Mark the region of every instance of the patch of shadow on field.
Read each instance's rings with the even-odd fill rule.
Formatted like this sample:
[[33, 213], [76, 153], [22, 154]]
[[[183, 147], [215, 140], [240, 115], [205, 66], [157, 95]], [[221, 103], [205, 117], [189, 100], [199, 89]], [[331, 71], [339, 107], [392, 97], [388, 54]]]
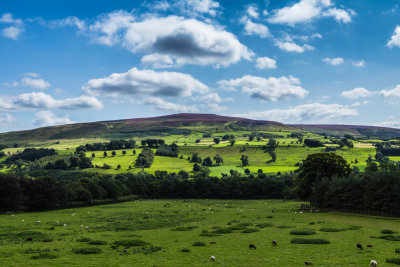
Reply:
[[164, 227], [179, 226], [184, 223], [197, 222], [204, 219], [203, 217], [189, 216], [184, 213], [160, 213], [153, 211], [150, 215], [150, 213], [137, 212], [123, 213], [108, 214], [108, 217], [102, 217], [96, 218], [96, 225], [98, 225], [91, 228], [95, 231], [124, 231], [147, 230], [163, 228]]
[[10, 242], [14, 242], [16, 243], [30, 241], [34, 242], [37, 241], [47, 242], [51, 242], [54, 240], [52, 236], [48, 234], [38, 231], [22, 231], [16, 232], [12, 231], [10, 232], [0, 232], [0, 235], [2, 239], [7, 241]]

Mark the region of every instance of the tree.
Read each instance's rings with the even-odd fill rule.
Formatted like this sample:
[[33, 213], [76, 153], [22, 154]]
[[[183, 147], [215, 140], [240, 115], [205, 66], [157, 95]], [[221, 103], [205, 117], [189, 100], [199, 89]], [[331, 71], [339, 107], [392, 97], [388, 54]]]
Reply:
[[121, 167], [121, 165], [119, 163], [117, 166], [117, 169], [120, 169]]
[[218, 153], [215, 157], [214, 155], [214, 158], [213, 158], [217, 165], [219, 165], [223, 164], [223, 159]]
[[121, 154], [126, 155], [126, 151], [125, 150], [121, 152], [123, 153]]
[[244, 155], [242, 155], [240, 159], [242, 162], [242, 166], [248, 166], [249, 165], [248, 156]]
[[212, 159], [210, 157], [206, 157], [206, 159], [205, 157], [202, 163], [203, 166], [212, 166]]
[[200, 165], [196, 163], [193, 165], [193, 172], [198, 172], [200, 169]]
[[95, 153], [92, 153], [92, 158], [95, 158]]
[[108, 152], [104, 151], [103, 156], [106, 157], [107, 157], [107, 153]]
[[196, 143], [200, 143], [201, 141], [201, 139], [196, 139], [195, 141]]
[[344, 177], [348, 177], [352, 170], [346, 160], [342, 157], [333, 153], [315, 153], [307, 156], [306, 160], [303, 160], [303, 164], [296, 170], [297, 176], [295, 180], [296, 186], [296, 190], [297, 196], [301, 199], [305, 200], [309, 200], [312, 193], [312, 187], [324, 178], [330, 180], [333, 176]]
[[116, 156], [116, 152], [114, 151], [112, 151], [112, 156]]
[[132, 151], [133, 155], [136, 155], [136, 150], [134, 150]]
[[231, 147], [232, 146], [235, 144], [235, 140], [231, 140], [230, 143]]
[[216, 137], [215, 136], [214, 141], [215, 144], [219, 144], [220, 142], [220, 138]]
[[245, 170], [245, 174], [248, 175], [251, 173], [249, 169], [247, 167]]

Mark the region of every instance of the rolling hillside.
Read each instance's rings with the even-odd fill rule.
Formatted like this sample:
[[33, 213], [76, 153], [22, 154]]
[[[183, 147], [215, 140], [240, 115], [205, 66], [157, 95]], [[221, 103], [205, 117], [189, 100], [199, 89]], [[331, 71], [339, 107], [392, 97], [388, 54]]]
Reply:
[[94, 137], [112, 139], [137, 137], [152, 136], [159, 136], [175, 134], [189, 134], [193, 131], [204, 132], [213, 132], [236, 131], [244, 130], [251, 131], [305, 131], [319, 134], [324, 133], [329, 135], [342, 136], [345, 134], [364, 137], [387, 137], [400, 136], [400, 129], [370, 126], [338, 125], [304, 125], [300, 124], [288, 125], [282, 123], [270, 121], [245, 119], [245, 118], [222, 116], [211, 114], [194, 114], [182, 113], [156, 117], [82, 123], [40, 128], [30, 130], [0, 133], [0, 143], [25, 142], [65, 139], [87, 138]]

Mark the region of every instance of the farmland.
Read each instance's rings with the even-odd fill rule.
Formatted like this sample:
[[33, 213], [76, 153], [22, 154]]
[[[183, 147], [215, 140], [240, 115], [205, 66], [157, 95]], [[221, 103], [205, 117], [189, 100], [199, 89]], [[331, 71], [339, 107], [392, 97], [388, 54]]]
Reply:
[[[146, 200], [90, 207], [43, 212], [23, 213], [0, 215], [0, 265], [5, 266], [128, 266], [215, 266], [301, 266], [306, 261], [313, 262], [314, 266], [368, 266], [370, 260], [374, 259], [385, 265], [386, 258], [396, 258], [395, 249], [400, 247], [399, 242], [380, 239], [382, 229], [400, 231], [400, 224], [398, 220], [392, 220], [325, 213], [298, 213], [299, 202], [276, 200]], [[330, 244], [295, 244], [290, 242], [295, 238], [326, 239]], [[147, 245], [111, 247], [119, 243], [141, 239]], [[315, 234], [305, 236], [289, 234], [293, 230], [305, 229], [314, 229]], [[83, 248], [95, 249], [100, 254], [76, 254]], [[359, 252], [356, 247], [357, 242], [363, 244], [364, 250]], [[249, 251], [249, 244], [254, 244], [258, 249]], [[215, 262], [210, 261], [211, 254], [217, 258]], [[273, 239], [279, 244], [275, 247], [271, 245]], [[199, 242], [199, 246], [194, 246], [194, 242]], [[368, 249], [367, 244], [374, 245]], [[31, 237], [32, 241], [25, 242]], [[396, 266], [390, 264], [384, 266]]]

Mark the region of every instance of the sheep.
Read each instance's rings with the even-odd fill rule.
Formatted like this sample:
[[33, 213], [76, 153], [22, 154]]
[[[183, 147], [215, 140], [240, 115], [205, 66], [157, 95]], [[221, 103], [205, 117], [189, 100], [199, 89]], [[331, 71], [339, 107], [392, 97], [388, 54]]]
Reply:
[[272, 243], [273, 246], [277, 246], [277, 244], [276, 240], [273, 240]]
[[83, 228], [85, 226], [81, 225], [80, 224], [80, 228]]
[[41, 224], [41, 221], [36, 221], [37, 226], [38, 225]]
[[357, 245], [357, 249], [362, 250], [363, 250], [363, 248], [361, 244], [359, 243], [357, 243], [356, 247]]
[[256, 246], [253, 244], [249, 244], [249, 249], [256, 249]]
[[67, 225], [68, 224], [64, 224], [63, 227], [65, 228]]
[[215, 256], [211, 256], [210, 259], [211, 261], [215, 261], [216, 260]]
[[311, 262], [306, 262], [308, 261], [304, 262], [304, 264], [309, 266], [314, 264]]
[[377, 267], [377, 263], [378, 265], [377, 261], [373, 260], [371, 260], [370, 265], [370, 267]]
[[89, 227], [85, 227], [86, 230], [89, 230]]

